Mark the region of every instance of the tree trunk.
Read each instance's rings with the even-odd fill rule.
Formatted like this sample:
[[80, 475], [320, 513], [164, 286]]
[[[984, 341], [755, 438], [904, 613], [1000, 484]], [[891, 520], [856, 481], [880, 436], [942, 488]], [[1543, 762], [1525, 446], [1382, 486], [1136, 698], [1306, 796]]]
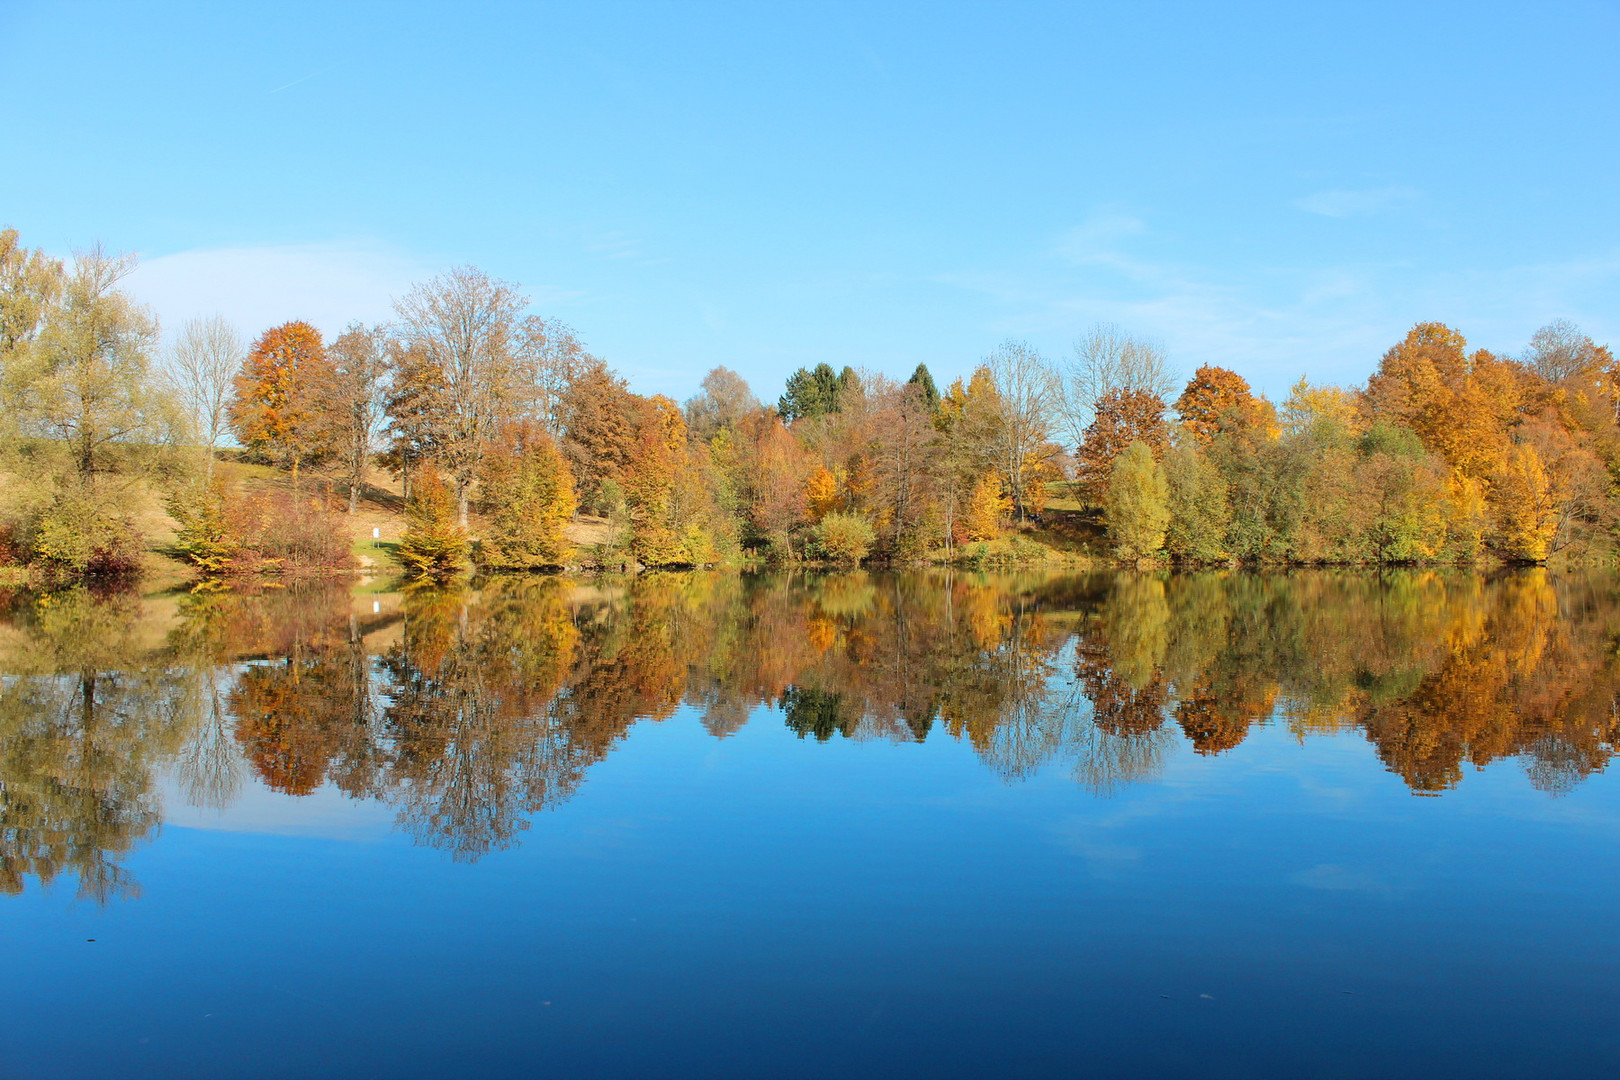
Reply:
[[348, 514], [353, 517], [357, 512], [360, 484], [358, 481], [351, 481], [349, 496]]
[[457, 484], [457, 509], [459, 525], [462, 529], [466, 529], [468, 525], [468, 515], [469, 507], [468, 486], [464, 481]]

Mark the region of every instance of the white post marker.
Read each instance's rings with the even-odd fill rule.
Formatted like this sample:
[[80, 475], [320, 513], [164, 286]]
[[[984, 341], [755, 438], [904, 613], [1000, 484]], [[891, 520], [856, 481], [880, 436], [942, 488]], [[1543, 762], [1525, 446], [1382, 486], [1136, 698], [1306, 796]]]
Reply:
[[374, 527], [372, 531], [373, 535], [374, 547], [378, 546], [381, 532], [380, 527]]

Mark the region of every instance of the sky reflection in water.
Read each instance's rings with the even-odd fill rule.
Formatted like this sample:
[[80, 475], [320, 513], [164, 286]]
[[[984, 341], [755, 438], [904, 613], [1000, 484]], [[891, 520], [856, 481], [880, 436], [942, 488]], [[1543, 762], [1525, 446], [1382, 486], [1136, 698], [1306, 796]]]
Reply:
[[0, 886], [0, 946], [13, 977], [0, 995], [0, 1076], [358, 1076], [1605, 1075], [1620, 1058], [1610, 1019], [1620, 999], [1612, 899], [1620, 870], [1620, 799], [1605, 766], [1620, 736], [1620, 582], [1534, 572], [1491, 578], [1437, 573], [1038, 577], [666, 575], [621, 582], [501, 579], [475, 590], [401, 595], [325, 590], [200, 597], [20, 596], [0, 623]]

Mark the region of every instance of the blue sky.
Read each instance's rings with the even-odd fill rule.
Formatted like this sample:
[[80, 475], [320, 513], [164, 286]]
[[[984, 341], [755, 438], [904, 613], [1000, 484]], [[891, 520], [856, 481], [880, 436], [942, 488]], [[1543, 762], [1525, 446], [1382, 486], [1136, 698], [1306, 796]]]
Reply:
[[714, 364], [737, 368], [770, 400], [792, 368], [825, 360], [906, 375], [919, 361], [950, 378], [1010, 336], [1059, 357], [1087, 324], [1104, 319], [1163, 342], [1178, 369], [1223, 363], [1275, 396], [1295, 380], [1358, 382], [1415, 320], [1447, 320], [1484, 348], [1513, 351], [1550, 318], [1571, 317], [1601, 341], [1620, 339], [1619, 7], [1612, 5], [585, 4], [549, 5], [69, 5], [0, 0], [0, 220], [54, 253], [98, 241], [143, 257], [133, 286], [170, 325], [220, 309], [250, 332], [298, 316], [334, 331], [351, 319], [379, 320], [409, 282], [466, 262], [523, 285], [538, 311], [565, 319], [640, 390], [686, 397]]

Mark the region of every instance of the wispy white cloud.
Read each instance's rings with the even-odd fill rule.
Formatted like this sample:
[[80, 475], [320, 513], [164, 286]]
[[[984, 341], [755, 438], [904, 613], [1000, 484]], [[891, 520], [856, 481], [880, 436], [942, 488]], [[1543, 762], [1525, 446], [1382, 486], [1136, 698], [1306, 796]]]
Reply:
[[193, 317], [222, 314], [247, 335], [295, 318], [310, 322], [325, 333], [337, 332], [351, 321], [379, 322], [392, 317], [392, 299], [408, 290], [412, 282], [431, 276], [433, 270], [398, 252], [370, 244], [317, 244], [188, 250], [143, 262], [128, 282], [131, 292], [154, 309], [168, 331]]
[[1311, 868], [1297, 872], [1289, 876], [1289, 882], [1298, 886], [1326, 891], [1358, 892], [1391, 897], [1410, 891], [1409, 886], [1392, 882], [1382, 875], [1369, 870], [1333, 864], [1320, 864]]
[[1316, 192], [1295, 201], [1294, 206], [1311, 213], [1337, 218], [1373, 215], [1413, 205], [1419, 200], [1419, 191], [1401, 184], [1382, 187], [1355, 190], [1349, 189], [1333, 189]]
[[1080, 264], [1111, 261], [1119, 257], [1113, 249], [1119, 240], [1146, 232], [1146, 224], [1139, 217], [1113, 210], [1104, 210], [1091, 215], [1085, 222], [1061, 234], [1054, 246], [1055, 253], [1068, 261]]
[[182, 783], [173, 775], [160, 776], [158, 790], [163, 803], [165, 829], [170, 828], [324, 838], [355, 842], [374, 842], [386, 838], [394, 829], [395, 810], [380, 801], [353, 799], [329, 784], [303, 796], [292, 796], [271, 791], [256, 779], [249, 779], [227, 809], [201, 808], [188, 804]]
[[1303, 374], [1319, 382], [1358, 383], [1370, 373], [1385, 350], [1418, 320], [1441, 319], [1463, 330], [1476, 345], [1502, 351], [1520, 349], [1536, 327], [1559, 315], [1571, 318], [1601, 341], [1620, 334], [1607, 316], [1606, 301], [1620, 281], [1620, 253], [1597, 252], [1559, 263], [1481, 267], [1463, 274], [1437, 272], [1405, 257], [1309, 267], [1287, 265], [1234, 268], [1148, 256], [1159, 240], [1151, 226], [1135, 217], [1098, 215], [1058, 235], [1023, 264], [933, 276], [932, 281], [978, 295], [989, 303], [986, 335], [1027, 337], [1063, 348], [1073, 335], [1095, 321], [1119, 322], [1127, 331], [1163, 340], [1173, 364], [1185, 374], [1204, 362], [1241, 371], [1259, 389], [1276, 397]]
[[633, 232], [625, 230], [605, 230], [601, 231], [587, 231], [581, 234], [580, 244], [582, 252], [594, 258], [617, 261], [628, 261], [644, 266], [664, 265], [673, 261], [669, 256], [653, 256], [647, 252], [644, 238]]

